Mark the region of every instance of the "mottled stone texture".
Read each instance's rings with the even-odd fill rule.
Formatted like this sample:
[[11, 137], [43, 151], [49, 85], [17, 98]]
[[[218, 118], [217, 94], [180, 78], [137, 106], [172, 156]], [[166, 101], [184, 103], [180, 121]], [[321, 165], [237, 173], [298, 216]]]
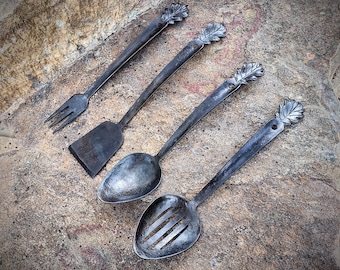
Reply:
[[[91, 99], [89, 109], [74, 122], [59, 133], [54, 134], [43, 121], [49, 114], [73, 94], [83, 92], [137, 34], [171, 2], [167, 1], [148, 9], [140, 3], [134, 10], [148, 10], [127, 24], [128, 18], [123, 16], [113, 23], [126, 26], [88, 52], [77, 62], [66, 69], [65, 53], [72, 51], [76, 59], [80, 54], [77, 46], [88, 48], [105, 36], [101, 32], [104, 25], [111, 20], [100, 13], [99, 1], [83, 2], [85, 11], [90, 4], [97, 7], [89, 12], [89, 20], [80, 24], [84, 30], [70, 30], [69, 20], [63, 8], [69, 2], [55, 1], [54, 9], [61, 12], [49, 12], [52, 22], [50, 26], [40, 25], [33, 20], [26, 20], [26, 26], [47, 31], [65, 31], [67, 40], [59, 33], [60, 52], [49, 40], [45, 40], [49, 53], [31, 50], [33, 64], [42, 61], [53, 62], [48, 76], [34, 64], [30, 70], [18, 75], [30, 85], [49, 82], [49, 92], [43, 87], [24, 98], [22, 103], [16, 102], [1, 115], [0, 138], [1, 203], [0, 210], [0, 269], [252, 269], [340, 269], [340, 105], [338, 88], [339, 72], [340, 11], [337, 1], [330, 0], [270, 1], [265, 0], [225, 1], [189, 0], [190, 16], [183, 22], [169, 27], [119, 72]], [[305, 108], [305, 118], [301, 123], [288, 128], [198, 208], [203, 224], [202, 235], [194, 246], [184, 253], [172, 258], [156, 261], [141, 260], [132, 250], [133, 235], [138, 219], [151, 201], [165, 193], [175, 193], [191, 199], [216, 173], [235, 152], [268, 120], [276, 114], [280, 102], [287, 97], [302, 102]], [[265, 69], [265, 76], [241, 89], [225, 101], [194, 128], [161, 160], [163, 175], [162, 183], [156, 191], [139, 201], [117, 205], [102, 204], [97, 198], [96, 190], [107, 171], [126, 155], [136, 151], [155, 154], [184, 119], [202, 100], [240, 67], [244, 61], [260, 61]], [[91, 179], [69, 152], [67, 146], [105, 120], [118, 121], [159, 71], [208, 23], [214, 21], [223, 22], [228, 30], [227, 38], [207, 46], [159, 89], [124, 130], [125, 143], [97, 177]], [[117, 4], [123, 10], [129, 10], [122, 1], [100, 1], [106, 9], [114, 11]], [[83, 10], [76, 4], [72, 9], [81, 19]], [[9, 64], [12, 78], [16, 76], [17, 71]], [[38, 7], [27, 6], [42, 17]], [[12, 61], [14, 66], [20, 62], [18, 54]], [[21, 65], [29, 68], [30, 64], [28, 60]], [[35, 35], [38, 43], [43, 37]], [[56, 51], [63, 55], [55, 58]]]
[[57, 77], [64, 68], [70, 66], [75, 61], [101, 43], [110, 35], [132, 20], [138, 15], [157, 5], [160, 0], [146, 0], [142, 1], [132, 0], [117, 1], [113, 0], [100, 1], [88, 0], [45, 0], [41, 1], [33, 0], [17, 0], [15, 1], [4, 1], [0, 7], [0, 109], [0, 113], [8, 108], [13, 101], [18, 98], [42, 89], [50, 90], [52, 81]]

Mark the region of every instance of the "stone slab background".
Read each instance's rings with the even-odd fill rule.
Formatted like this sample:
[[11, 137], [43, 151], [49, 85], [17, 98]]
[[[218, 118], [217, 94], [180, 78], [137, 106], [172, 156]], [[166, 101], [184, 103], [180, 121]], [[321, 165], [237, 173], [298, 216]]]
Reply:
[[[1, 269], [340, 269], [340, 163], [340, 129], [339, 72], [340, 6], [335, 0], [268, 1], [208, 1], [189, 0], [190, 15], [184, 22], [171, 26], [137, 55], [91, 99], [89, 109], [73, 123], [54, 135], [43, 120], [73, 94], [83, 92], [137, 34], [171, 2], [145, 2], [146, 6], [131, 4], [105, 35], [101, 35], [101, 13], [93, 14], [87, 26], [90, 32], [82, 44], [85, 49], [80, 54], [75, 45], [65, 54], [65, 47], [56, 47], [50, 57], [31, 49], [32, 57], [38, 62], [51, 60], [54, 64], [49, 75], [43, 73], [41, 66], [29, 72], [35, 76], [42, 87], [35, 87], [32, 81], [25, 88], [17, 85], [19, 100], [7, 99], [1, 118], [0, 156], [1, 184], [1, 234], [0, 263]], [[267, 121], [274, 116], [283, 98], [297, 99], [305, 106], [305, 118], [300, 124], [289, 128], [237, 173], [198, 209], [203, 223], [203, 232], [197, 243], [183, 254], [167, 259], [154, 261], [142, 260], [133, 253], [132, 244], [135, 227], [143, 211], [155, 198], [168, 193], [178, 194], [191, 199], [216, 173], [235, 152]], [[162, 160], [163, 178], [160, 188], [140, 201], [117, 205], [102, 204], [96, 197], [97, 187], [110, 168], [126, 155], [136, 151], [155, 154], [184, 119], [202, 100], [240, 67], [244, 61], [259, 61], [265, 67], [265, 76], [241, 89], [220, 105], [183, 138]], [[223, 22], [228, 32], [227, 38], [207, 46], [159, 89], [124, 130], [125, 143], [97, 177], [91, 179], [68, 151], [67, 146], [105, 120], [118, 121], [159, 71], [209, 22]], [[26, 68], [14, 58], [6, 64], [12, 75], [26, 77], [20, 71]], [[72, 1], [53, 1], [64, 8], [74, 6]], [[49, 12], [54, 29], [60, 17]], [[81, 40], [75, 31], [70, 31], [68, 40]], [[1, 84], [1, 94], [5, 93], [7, 85]], [[98, 5], [98, 1], [85, 1], [90, 5]], [[23, 1], [16, 8], [31, 9], [23, 6]], [[2, 26], [12, 15], [1, 21]], [[25, 29], [34, 22], [28, 21]], [[40, 29], [47, 26], [35, 24]], [[6, 50], [1, 55], [3, 61]]]

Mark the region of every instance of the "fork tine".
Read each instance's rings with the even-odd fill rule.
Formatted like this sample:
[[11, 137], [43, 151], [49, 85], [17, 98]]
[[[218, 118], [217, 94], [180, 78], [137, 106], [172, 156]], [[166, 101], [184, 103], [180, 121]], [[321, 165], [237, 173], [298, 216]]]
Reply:
[[66, 111], [59, 115], [58, 118], [48, 127], [50, 128], [54, 127], [56, 125], [64, 119], [73, 112], [71, 111], [73, 110], [66, 110]]
[[53, 118], [58, 114], [69, 107], [66, 101], [62, 106], [58, 109], [45, 120], [44, 123], [45, 123], [49, 121]]
[[[58, 128], [53, 131], [53, 133], [55, 133], [63, 128], [74, 120], [77, 116], [78, 115], [73, 112], [71, 112], [68, 117], [67, 120], [64, 121], [63, 124], [61, 124]], [[66, 115], [65, 117], [67, 117]]]

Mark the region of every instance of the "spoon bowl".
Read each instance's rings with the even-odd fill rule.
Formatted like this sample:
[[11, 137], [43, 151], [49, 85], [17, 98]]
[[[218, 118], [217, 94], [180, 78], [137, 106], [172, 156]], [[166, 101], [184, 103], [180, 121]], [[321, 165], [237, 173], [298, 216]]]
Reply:
[[201, 221], [195, 207], [185, 198], [175, 195], [165, 195], [155, 200], [142, 215], [136, 233], [137, 236], [134, 242], [134, 250], [141, 258], [150, 259], [164, 258], [170, 256], [180, 253], [190, 248], [197, 240], [201, 232]]
[[127, 156], [120, 160], [104, 178], [98, 189], [98, 198], [102, 201], [108, 203], [120, 203], [130, 201], [135, 199], [137, 194], [139, 198], [143, 197], [158, 187], [161, 177], [161, 168], [157, 158], [146, 153], [135, 153]]

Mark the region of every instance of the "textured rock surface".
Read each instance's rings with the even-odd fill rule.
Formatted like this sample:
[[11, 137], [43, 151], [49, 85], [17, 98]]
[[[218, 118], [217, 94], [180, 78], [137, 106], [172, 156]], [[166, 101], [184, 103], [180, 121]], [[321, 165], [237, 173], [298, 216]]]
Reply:
[[30, 0], [1, 1], [0, 26], [0, 89], [0, 111], [2, 112], [17, 98], [43, 89], [50, 90], [52, 81], [58, 76], [63, 68], [70, 66], [77, 59], [84, 55], [104, 40], [111, 34], [132, 20], [139, 14], [157, 5], [160, 0], [146, 1], [137, 1], [133, 0], [117, 1], [112, 0], [101, 2], [103, 1], [53, 0], [36, 1]]
[[[338, 4], [333, 0], [301, 1], [228, 1], [201, 1], [188, 1], [191, 15], [182, 23], [170, 27], [140, 53], [92, 98], [88, 110], [72, 124], [54, 135], [43, 121], [49, 114], [74, 93], [83, 92], [150, 20], [156, 16], [169, 1], [135, 19], [120, 32], [113, 35], [51, 81], [50, 91], [40, 90], [31, 95], [20, 105], [13, 105], [1, 115], [1, 213], [1, 268], [10, 269], [340, 269], [340, 161], [340, 105], [338, 89], [338, 55], [340, 13]], [[172, 258], [156, 261], [142, 260], [133, 253], [132, 244], [135, 227], [143, 211], [153, 199], [167, 193], [175, 193], [191, 199], [244, 143], [259, 128], [276, 113], [280, 102], [286, 97], [300, 101], [305, 106], [305, 118], [300, 124], [288, 128], [274, 141], [237, 173], [198, 209], [203, 223], [203, 232], [197, 243], [185, 253]], [[182, 139], [162, 160], [163, 180], [159, 188], [149, 196], [137, 202], [117, 205], [102, 204], [96, 197], [96, 190], [108, 170], [127, 154], [134, 152], [156, 153], [167, 139], [192, 110], [196, 106], [238, 68], [245, 61], [260, 61], [265, 69], [265, 76], [241, 89], [218, 107]], [[98, 176], [92, 180], [67, 150], [68, 145], [104, 120], [118, 121], [142, 91], [167, 62], [208, 23], [214, 21], [223, 22], [228, 30], [228, 38], [206, 47], [160, 88], [124, 130], [125, 143]]]

